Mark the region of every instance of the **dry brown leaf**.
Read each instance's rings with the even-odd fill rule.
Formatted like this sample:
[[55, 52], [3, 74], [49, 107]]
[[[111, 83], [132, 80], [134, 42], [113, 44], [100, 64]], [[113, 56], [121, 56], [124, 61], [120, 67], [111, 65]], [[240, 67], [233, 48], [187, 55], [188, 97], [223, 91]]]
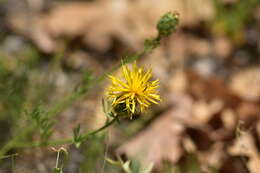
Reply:
[[227, 58], [230, 54], [231, 56], [232, 50], [233, 52], [233, 47], [231, 41], [224, 37], [216, 37], [213, 42], [213, 50], [216, 55], [221, 58]]
[[188, 40], [186, 41], [186, 45], [187, 43], [189, 53], [199, 56], [206, 56], [210, 54], [211, 50], [211, 42], [210, 44], [209, 40], [196, 38], [197, 37], [192, 37], [190, 36]]
[[251, 67], [245, 70], [241, 71], [240, 71], [233, 75], [230, 83], [230, 87], [232, 91], [233, 91], [239, 96], [246, 100], [251, 101], [259, 101], [260, 97], [260, 68], [256, 67]]
[[174, 72], [176, 73], [172, 75], [170, 79], [168, 79], [168, 85], [165, 86], [169, 87], [166, 89], [168, 89], [170, 93], [185, 93], [187, 89], [188, 85], [187, 87], [187, 79], [186, 74], [182, 71], [176, 71], [178, 72]]
[[247, 164], [249, 169], [251, 173], [259, 173], [260, 167], [260, 156], [258, 151], [254, 143], [254, 139], [253, 138], [250, 134], [245, 132], [246, 133], [239, 137], [235, 140], [235, 144], [233, 146], [229, 147], [229, 153], [233, 155], [239, 155], [244, 156], [244, 155], [249, 157], [249, 161], [248, 162], [244, 161], [244, 164]]
[[257, 144], [258, 142], [258, 147], [260, 147], [259, 145], [260, 143], [260, 121], [259, 119], [256, 125], [256, 141], [258, 141]]
[[193, 114], [194, 122], [195, 122], [199, 125], [204, 125], [210, 120], [213, 115], [221, 111], [223, 107], [223, 102], [220, 100], [212, 100], [212, 101], [208, 103], [204, 100], [197, 100], [193, 105]]
[[198, 156], [201, 164], [202, 164], [202, 169], [205, 170], [207, 171], [205, 172], [209, 172], [208, 168], [211, 167], [217, 168], [217, 170], [221, 166], [223, 158], [225, 157], [225, 153], [223, 152], [224, 148], [224, 144], [221, 142], [217, 142], [213, 144], [213, 145], [208, 151], [204, 152], [198, 152]]
[[237, 121], [235, 120], [237, 120], [235, 112], [233, 109], [225, 109], [223, 110], [222, 111], [221, 117], [223, 124], [224, 128], [229, 129], [227, 130], [231, 130], [235, 129], [236, 123]]
[[192, 140], [196, 146], [196, 147], [198, 151], [206, 151], [210, 149], [213, 144], [214, 140], [213, 142], [212, 135], [210, 133], [210, 129], [206, 128], [202, 126], [198, 127], [188, 127], [186, 130], [186, 134], [189, 135]]
[[60, 39], [64, 37], [71, 39], [80, 38], [90, 48], [103, 52], [111, 48], [113, 41], [117, 40], [131, 48], [135, 49], [140, 48], [144, 39], [156, 33], [155, 25], [158, 19], [167, 11], [178, 11], [180, 14], [181, 22], [186, 25], [195, 24], [202, 20], [209, 20], [213, 15], [213, 11], [212, 4], [206, 0], [184, 0], [178, 0], [174, 1], [170, 0], [154, 1], [149, 0], [133, 1], [128, 0], [120, 1], [108, 0], [110, 1], [104, 1], [88, 3], [84, 2], [63, 2], [57, 3], [46, 13], [41, 14], [35, 13], [30, 13], [30, 7], [27, 11], [25, 16], [23, 12], [12, 13], [12, 9], [8, 15], [8, 20], [12, 29], [17, 32], [33, 40], [43, 52], [52, 52], [61, 46]]
[[243, 160], [244, 156], [243, 158], [240, 156], [233, 156], [231, 157], [232, 156], [228, 157], [227, 158], [222, 160], [222, 165], [220, 169], [219, 168], [219, 173], [249, 173], [249, 171], [244, 161]]
[[210, 76], [210, 78], [204, 78], [194, 71], [191, 71], [187, 73], [187, 75], [188, 79], [190, 88], [189, 87], [189, 92], [197, 99], [205, 99], [206, 101], [215, 100], [213, 99], [222, 100], [225, 107], [231, 108], [235, 108], [240, 104], [241, 100], [237, 95], [236, 95], [225, 85], [224, 80], [216, 76]]
[[255, 120], [259, 119], [260, 115], [260, 109], [259, 104], [252, 103], [248, 102], [242, 102], [237, 109], [238, 116], [239, 120], [242, 120], [245, 124], [247, 126], [251, 126], [251, 125], [256, 123], [257, 121]]
[[190, 120], [192, 100], [187, 96], [181, 95], [183, 96], [179, 96], [174, 105], [170, 110], [166, 112], [157, 119], [147, 128], [136, 136], [131, 139], [126, 143], [121, 146], [117, 151], [121, 154], [125, 154], [131, 158], [137, 158], [144, 163], [153, 163], [157, 166], [159, 166], [163, 160], [167, 160], [173, 163], [177, 163], [183, 152], [181, 145], [182, 132], [183, 134], [185, 127], [185, 122]]

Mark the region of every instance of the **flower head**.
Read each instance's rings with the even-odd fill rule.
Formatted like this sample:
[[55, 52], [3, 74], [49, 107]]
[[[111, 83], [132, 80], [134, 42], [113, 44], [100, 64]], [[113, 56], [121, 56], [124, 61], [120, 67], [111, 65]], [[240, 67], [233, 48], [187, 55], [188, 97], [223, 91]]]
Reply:
[[124, 111], [126, 111], [131, 114], [134, 114], [138, 109], [142, 112], [149, 107], [152, 103], [157, 104], [161, 100], [156, 90], [159, 86], [159, 80], [150, 81], [152, 74], [150, 69], [146, 71], [142, 68], [137, 67], [135, 62], [131, 70], [124, 64], [121, 69], [122, 75], [122, 79], [110, 75], [109, 77], [111, 81], [111, 85], [108, 89], [108, 96], [112, 101], [112, 105], [114, 108], [118, 106], [123, 107]]

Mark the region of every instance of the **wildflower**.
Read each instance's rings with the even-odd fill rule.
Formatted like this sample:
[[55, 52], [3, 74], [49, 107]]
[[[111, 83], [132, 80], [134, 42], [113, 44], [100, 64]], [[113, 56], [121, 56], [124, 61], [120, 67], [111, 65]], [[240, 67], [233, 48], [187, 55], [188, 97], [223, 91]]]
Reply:
[[152, 103], [157, 104], [161, 100], [159, 95], [158, 95], [156, 90], [159, 86], [159, 80], [150, 81], [152, 74], [150, 69], [146, 71], [142, 68], [137, 67], [135, 62], [131, 70], [125, 65], [122, 66], [121, 71], [123, 78], [123, 80], [111, 75], [109, 77], [112, 83], [108, 90], [108, 96], [112, 101], [112, 106], [115, 108], [119, 108], [124, 110], [122, 111], [126, 111], [132, 115], [139, 110], [142, 112], [148, 108]]

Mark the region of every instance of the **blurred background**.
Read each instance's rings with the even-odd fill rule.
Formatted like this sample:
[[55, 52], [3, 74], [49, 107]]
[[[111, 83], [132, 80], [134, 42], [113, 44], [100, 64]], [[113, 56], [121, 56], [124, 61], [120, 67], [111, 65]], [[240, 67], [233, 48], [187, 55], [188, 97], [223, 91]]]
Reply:
[[[138, 60], [138, 64], [153, 68], [153, 76], [160, 79], [160, 92], [163, 101], [144, 114], [136, 116], [134, 120], [123, 120], [118, 124], [113, 125], [109, 130], [88, 140], [77, 150], [74, 146], [62, 145], [68, 150], [69, 158], [64, 167], [64, 173], [121, 173], [122, 169], [105, 161], [105, 157], [115, 159], [116, 154], [123, 155], [125, 160], [130, 159], [133, 167], [154, 163], [153, 172], [158, 173], [250, 173], [259, 173], [260, 169], [260, 6], [260, 0], [91, 0], [0, 0], [0, 151], [5, 150], [5, 154], [19, 153], [14, 157], [0, 160], [0, 172], [7, 173], [50, 173], [55, 165], [56, 153], [48, 147], [24, 148], [5, 146], [14, 138], [18, 141], [34, 141], [39, 139], [39, 133], [37, 129], [17, 138], [30, 124], [26, 112], [40, 104], [46, 110], [72, 92], [82, 83], [103, 73], [128, 55], [142, 49], [144, 40], [157, 34], [156, 23], [162, 15], [169, 11], [177, 11], [180, 15], [180, 23], [176, 33], [162, 41], [160, 46], [151, 53]], [[105, 122], [106, 118], [103, 113], [101, 100], [105, 97], [105, 89], [109, 81], [105, 80], [71, 105], [62, 110], [53, 120], [51, 139], [60, 139], [72, 136], [73, 128], [80, 124], [83, 131], [98, 128]]]

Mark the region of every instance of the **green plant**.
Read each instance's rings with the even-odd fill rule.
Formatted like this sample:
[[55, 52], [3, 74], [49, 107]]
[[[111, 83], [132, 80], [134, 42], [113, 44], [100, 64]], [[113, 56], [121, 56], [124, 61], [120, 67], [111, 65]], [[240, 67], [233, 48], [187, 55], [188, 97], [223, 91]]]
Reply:
[[239, 0], [229, 5], [226, 5], [222, 2], [218, 0], [213, 0], [213, 2], [215, 9], [216, 14], [212, 24], [213, 31], [217, 32], [218, 33], [222, 33], [226, 34], [230, 37], [235, 40], [241, 40], [243, 36], [243, 31], [245, 28], [246, 24], [248, 24], [251, 20], [252, 22], [252, 12], [256, 10], [253, 10], [259, 5], [260, 1], [258, 0]]
[[[55, 121], [56, 116], [70, 106], [76, 101], [84, 96], [94, 87], [106, 79], [107, 75], [110, 74], [119, 68], [124, 64], [132, 63], [145, 55], [149, 53], [157, 47], [162, 39], [168, 36], [175, 31], [178, 23], [178, 15], [174, 13], [169, 12], [162, 17], [157, 25], [158, 33], [155, 37], [148, 39], [144, 42], [144, 46], [142, 50], [134, 54], [123, 59], [121, 63], [119, 63], [105, 73], [97, 77], [93, 77], [90, 73], [85, 73], [81, 83], [76, 85], [74, 90], [68, 95], [60, 100], [54, 101], [53, 100], [52, 105], [48, 105], [48, 99], [45, 89], [37, 89], [40, 88], [52, 88], [52, 81], [43, 76], [44, 82], [37, 80], [31, 80], [34, 76], [40, 75], [37, 66], [40, 60], [40, 55], [32, 49], [22, 56], [24, 58], [14, 59], [12, 66], [0, 61], [0, 80], [2, 80], [0, 87], [0, 94], [3, 94], [0, 101], [0, 112], [8, 112], [7, 116], [12, 118], [12, 125], [16, 127], [12, 134], [13, 137], [0, 148], [0, 157], [5, 157], [5, 154], [10, 151], [19, 149], [46, 146], [53, 146], [63, 144], [72, 144], [78, 147], [88, 139], [103, 131], [116, 122], [119, 122], [121, 117], [116, 115], [109, 106], [109, 102], [103, 100], [103, 106], [107, 119], [106, 123], [101, 127], [93, 131], [87, 132], [83, 132], [79, 125], [73, 129], [73, 138], [50, 140], [53, 131], [53, 127], [57, 121]], [[62, 52], [59, 52], [53, 59], [52, 64], [49, 68], [49, 73], [58, 71], [60, 68], [60, 60], [62, 56]], [[37, 131], [41, 137], [39, 141], [32, 142], [32, 137]], [[62, 173], [62, 169], [57, 163], [54, 172], [56, 173]], [[35, 87], [43, 85], [47, 87]], [[58, 158], [61, 150], [58, 150]]]

